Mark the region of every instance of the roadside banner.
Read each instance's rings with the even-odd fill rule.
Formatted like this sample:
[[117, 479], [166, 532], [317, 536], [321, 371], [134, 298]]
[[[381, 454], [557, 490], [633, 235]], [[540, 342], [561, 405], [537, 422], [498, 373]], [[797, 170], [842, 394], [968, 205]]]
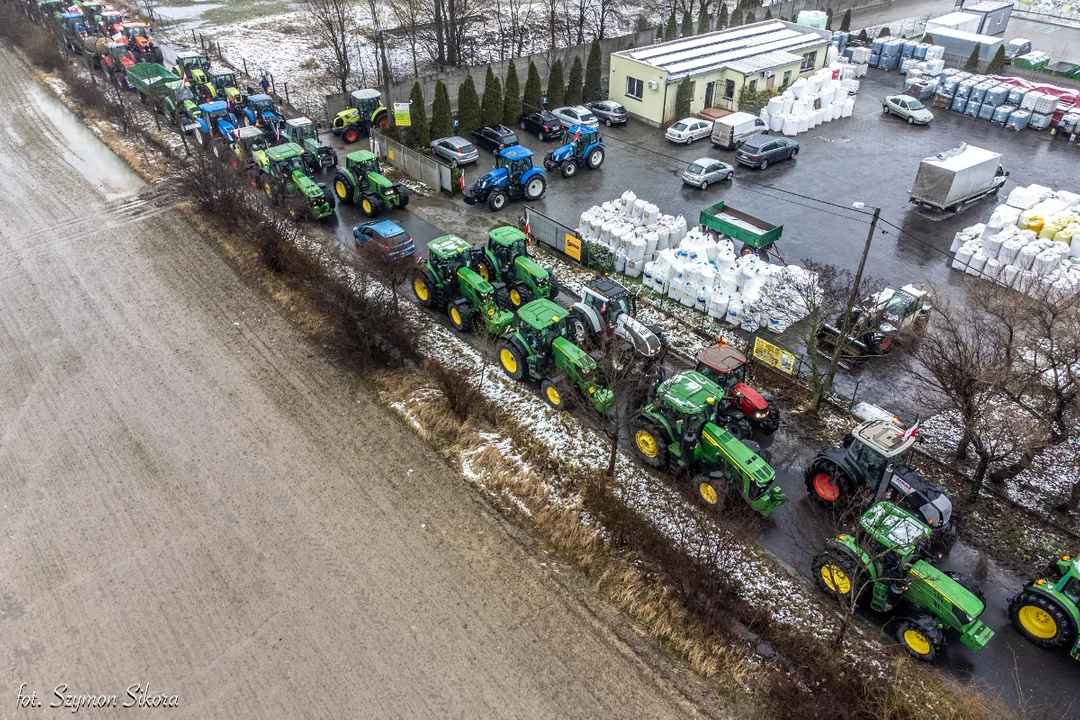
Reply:
[[567, 232], [565, 235], [565, 253], [569, 256], [580, 262], [581, 260], [581, 240], [576, 236]]
[[394, 104], [395, 124], [399, 127], [411, 127], [411, 120], [410, 103], [406, 102], [405, 103], [395, 102]]
[[757, 336], [756, 336], [752, 354], [754, 358], [790, 376], [794, 371], [796, 359], [794, 354]]

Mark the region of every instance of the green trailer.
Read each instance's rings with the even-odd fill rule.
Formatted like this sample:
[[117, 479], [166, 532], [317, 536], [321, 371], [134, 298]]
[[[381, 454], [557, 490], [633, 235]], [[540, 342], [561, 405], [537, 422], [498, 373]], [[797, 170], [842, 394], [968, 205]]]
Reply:
[[138, 62], [126, 71], [126, 77], [145, 103], [149, 99], [156, 102], [171, 92], [168, 84], [177, 80], [176, 76], [169, 70], [160, 64], [151, 62]]
[[783, 226], [777, 226], [726, 205], [721, 201], [701, 211], [699, 221], [705, 229], [742, 243], [740, 254], [758, 253], [763, 256], [772, 257], [783, 263], [776, 244], [781, 237]]

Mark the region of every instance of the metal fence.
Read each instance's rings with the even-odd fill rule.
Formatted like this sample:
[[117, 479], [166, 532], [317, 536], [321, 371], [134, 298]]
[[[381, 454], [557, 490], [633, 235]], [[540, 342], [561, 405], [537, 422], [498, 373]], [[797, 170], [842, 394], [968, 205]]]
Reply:
[[528, 225], [530, 236], [535, 240], [563, 254], [568, 258], [600, 272], [613, 272], [613, 255], [609, 248], [601, 244], [582, 239], [576, 228], [569, 227], [527, 206], [525, 210], [525, 220]]
[[449, 166], [414, 150], [373, 130], [372, 135], [372, 150], [383, 159], [404, 172], [412, 179], [448, 193], [454, 193], [452, 171]]

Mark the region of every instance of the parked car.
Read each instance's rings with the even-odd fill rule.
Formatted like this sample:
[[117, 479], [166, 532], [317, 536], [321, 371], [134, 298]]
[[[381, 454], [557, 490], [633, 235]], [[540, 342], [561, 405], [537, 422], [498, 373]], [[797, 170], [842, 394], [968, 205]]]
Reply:
[[354, 239], [358, 247], [366, 245], [371, 242], [375, 242], [385, 250], [391, 258], [398, 259], [410, 257], [415, 253], [415, 247], [413, 239], [400, 225], [390, 220], [384, 219], [361, 223], [355, 226], [353, 230]]
[[927, 125], [933, 120], [933, 114], [916, 98], [905, 95], [893, 95], [885, 98], [881, 109], [885, 115], [893, 114], [905, 119], [910, 124]]
[[614, 101], [610, 100], [604, 100], [586, 103], [586, 107], [602, 122], [609, 127], [616, 124], [625, 124], [628, 120], [628, 113], [625, 107]]
[[448, 161], [455, 162], [460, 166], [469, 164], [477, 161], [479, 154], [477, 148], [469, 141], [459, 136], [451, 136], [437, 139], [431, 142], [430, 146], [434, 154]]
[[1032, 51], [1032, 44], [1030, 40], [1023, 38], [1014, 38], [1005, 44], [1005, 63], [1010, 65], [1015, 58], [1028, 53]]
[[520, 144], [516, 135], [510, 128], [503, 125], [493, 125], [480, 128], [472, 132], [472, 139], [475, 144], [497, 155], [504, 148]]
[[740, 149], [736, 151], [736, 159], [741, 164], [760, 169], [764, 169], [770, 165], [782, 160], [790, 159], [796, 157], [799, 151], [799, 144], [794, 140], [783, 137], [761, 135], [746, 140]]
[[732, 179], [734, 169], [731, 165], [715, 159], [707, 158], [700, 158], [689, 164], [682, 174], [682, 179], [685, 184], [692, 185], [705, 191], [709, 184]]
[[549, 139], [561, 137], [564, 126], [562, 121], [551, 112], [547, 110], [531, 112], [522, 115], [519, 124], [520, 129], [535, 135], [542, 142]]
[[551, 112], [563, 122], [564, 126], [569, 127], [577, 125], [582, 125], [594, 128], [600, 126], [596, 116], [589, 109], [579, 105], [555, 108]]
[[685, 118], [670, 126], [664, 136], [674, 142], [690, 144], [696, 140], [709, 137], [713, 129], [713, 122], [694, 118]]

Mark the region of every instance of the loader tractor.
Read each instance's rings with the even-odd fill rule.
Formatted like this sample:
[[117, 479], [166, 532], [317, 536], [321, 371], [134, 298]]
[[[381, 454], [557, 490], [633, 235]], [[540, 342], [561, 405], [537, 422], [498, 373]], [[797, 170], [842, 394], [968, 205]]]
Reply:
[[378, 156], [369, 151], [361, 150], [347, 154], [345, 166], [337, 171], [334, 178], [334, 192], [340, 201], [347, 204], [359, 204], [367, 217], [375, 217], [381, 213], [384, 208], [405, 208], [409, 201], [408, 189], [400, 183], [395, 183], [381, 174]]
[[283, 140], [300, 145], [304, 150], [304, 161], [310, 171], [314, 172], [322, 168], [337, 167], [338, 163], [337, 151], [322, 143], [317, 130], [310, 118], [300, 117], [286, 120], [284, 126]]
[[723, 402], [729, 403], [738, 409], [748, 421], [752, 428], [764, 434], [772, 434], [780, 427], [780, 412], [770, 393], [760, 393], [746, 383], [748, 360], [742, 353], [728, 346], [722, 337], [717, 345], [702, 350], [696, 357], [697, 363], [696, 370], [716, 383], [724, 392]]
[[1025, 638], [1038, 646], [1052, 650], [1068, 649], [1074, 659], [1080, 660], [1080, 558], [1064, 555], [1050, 563], [1041, 577], [1031, 582], [1022, 592], [1010, 599], [1009, 612], [1012, 623], [1018, 632]]
[[336, 114], [332, 121], [332, 131], [334, 135], [341, 137], [347, 145], [356, 142], [362, 134], [370, 136], [372, 126], [384, 131], [390, 124], [389, 114], [381, 99], [381, 94], [378, 90], [370, 89], [355, 90], [350, 94], [349, 105], [346, 109]]
[[444, 309], [456, 330], [469, 333], [477, 322], [482, 323], [489, 334], [496, 336], [503, 334], [513, 323], [513, 314], [500, 308], [495, 296], [506, 291], [500, 284], [496, 287], [486, 281], [471, 268], [470, 245], [457, 236], [447, 235], [428, 242], [428, 258], [413, 281], [413, 291], [422, 307]]
[[[853, 315], [849, 326], [854, 329], [849, 338], [850, 342], [845, 349], [846, 354], [856, 356], [887, 354], [893, 350], [902, 334], [909, 331], [922, 332], [929, 323], [932, 307], [927, 297], [927, 292], [920, 287], [909, 284], [897, 291], [888, 287], [853, 309]], [[825, 345], [832, 345], [841, 334], [843, 325], [843, 316], [839, 315], [821, 326], [819, 341]]]
[[307, 215], [318, 221], [333, 216], [335, 204], [332, 193], [307, 175], [301, 158], [303, 149], [294, 144], [288, 143], [269, 148], [265, 151], [266, 163], [265, 169], [261, 170], [258, 183], [273, 204], [286, 204], [290, 216], [297, 218]]
[[234, 113], [240, 109], [244, 102], [244, 96], [238, 88], [234, 72], [225, 68], [215, 68], [207, 72], [209, 84], [203, 87], [204, 92], [211, 100], [220, 99], [225, 101]]
[[536, 263], [529, 255], [527, 245], [528, 236], [519, 229], [509, 226], [501, 226], [488, 232], [487, 246], [473, 249], [473, 263], [481, 277], [491, 282], [503, 282], [507, 288], [510, 305], [516, 309], [536, 299], [553, 299], [557, 292], [552, 272]]
[[558, 169], [564, 178], [569, 178], [575, 175], [581, 166], [593, 170], [597, 169], [604, 163], [605, 151], [600, 133], [594, 128], [577, 125], [564, 130], [563, 137], [565, 144], [549, 152], [544, 160], [544, 169], [551, 173]]
[[657, 326], [648, 326], [636, 320], [638, 294], [632, 294], [617, 281], [609, 277], [600, 277], [589, 281], [582, 289], [582, 300], [570, 307], [572, 336], [579, 346], [589, 348], [597, 344], [604, 334], [611, 333], [625, 341], [629, 348], [639, 359], [650, 364], [659, 362], [667, 351], [667, 344], [661, 328]]
[[805, 486], [811, 498], [824, 505], [839, 508], [863, 498], [866, 503], [887, 500], [918, 516], [934, 530], [937, 540], [948, 541], [955, 537], [956, 529], [952, 503], [944, 487], [929, 483], [911, 463], [912, 450], [916, 439], [891, 421], [871, 420], [860, 424], [845, 437], [842, 448], [832, 448], [818, 454], [804, 473]]
[[722, 402], [722, 389], [697, 371], [683, 371], [660, 383], [652, 402], [644, 407], [631, 425], [631, 439], [634, 452], [643, 463], [658, 470], [671, 471], [690, 478], [698, 496], [707, 506], [716, 507], [731, 493], [738, 492], [748, 505], [762, 516], [767, 517], [787, 500], [781, 488], [774, 484], [775, 473], [769, 464], [758, 455], [756, 443], [742, 441], [737, 435], [748, 434], [745, 420], [737, 410]]
[[128, 45], [140, 62], [164, 63], [163, 50], [155, 44], [151, 35], [152, 27], [146, 22], [124, 22], [121, 27], [121, 32]]
[[246, 127], [237, 128], [235, 141], [232, 145], [233, 154], [228, 160], [234, 170], [247, 172], [253, 185], [257, 183], [257, 171], [267, 168], [268, 162], [266, 151], [269, 147], [264, 135], [258, 128]]
[[981, 650], [995, 633], [978, 619], [985, 609], [984, 600], [962, 575], [941, 572], [932, 562], [937, 556], [926, 550], [932, 529], [913, 514], [885, 500], [875, 504], [861, 516], [855, 532], [831, 538], [813, 561], [812, 571], [819, 588], [844, 603], [857, 603], [869, 596], [871, 609], [878, 613], [896, 613], [895, 635], [898, 641], [911, 656], [920, 661], [931, 662], [941, 655], [947, 644], [947, 633], [957, 632], [963, 644], [975, 650]]
[[523, 306], [518, 310], [513, 330], [505, 334], [499, 341], [499, 360], [504, 372], [514, 380], [528, 380], [539, 384], [542, 399], [556, 410], [566, 409], [571, 387], [600, 415], [614, 407], [614, 392], [597, 384], [597, 362], [568, 338], [567, 311], [548, 299], [537, 299]]

